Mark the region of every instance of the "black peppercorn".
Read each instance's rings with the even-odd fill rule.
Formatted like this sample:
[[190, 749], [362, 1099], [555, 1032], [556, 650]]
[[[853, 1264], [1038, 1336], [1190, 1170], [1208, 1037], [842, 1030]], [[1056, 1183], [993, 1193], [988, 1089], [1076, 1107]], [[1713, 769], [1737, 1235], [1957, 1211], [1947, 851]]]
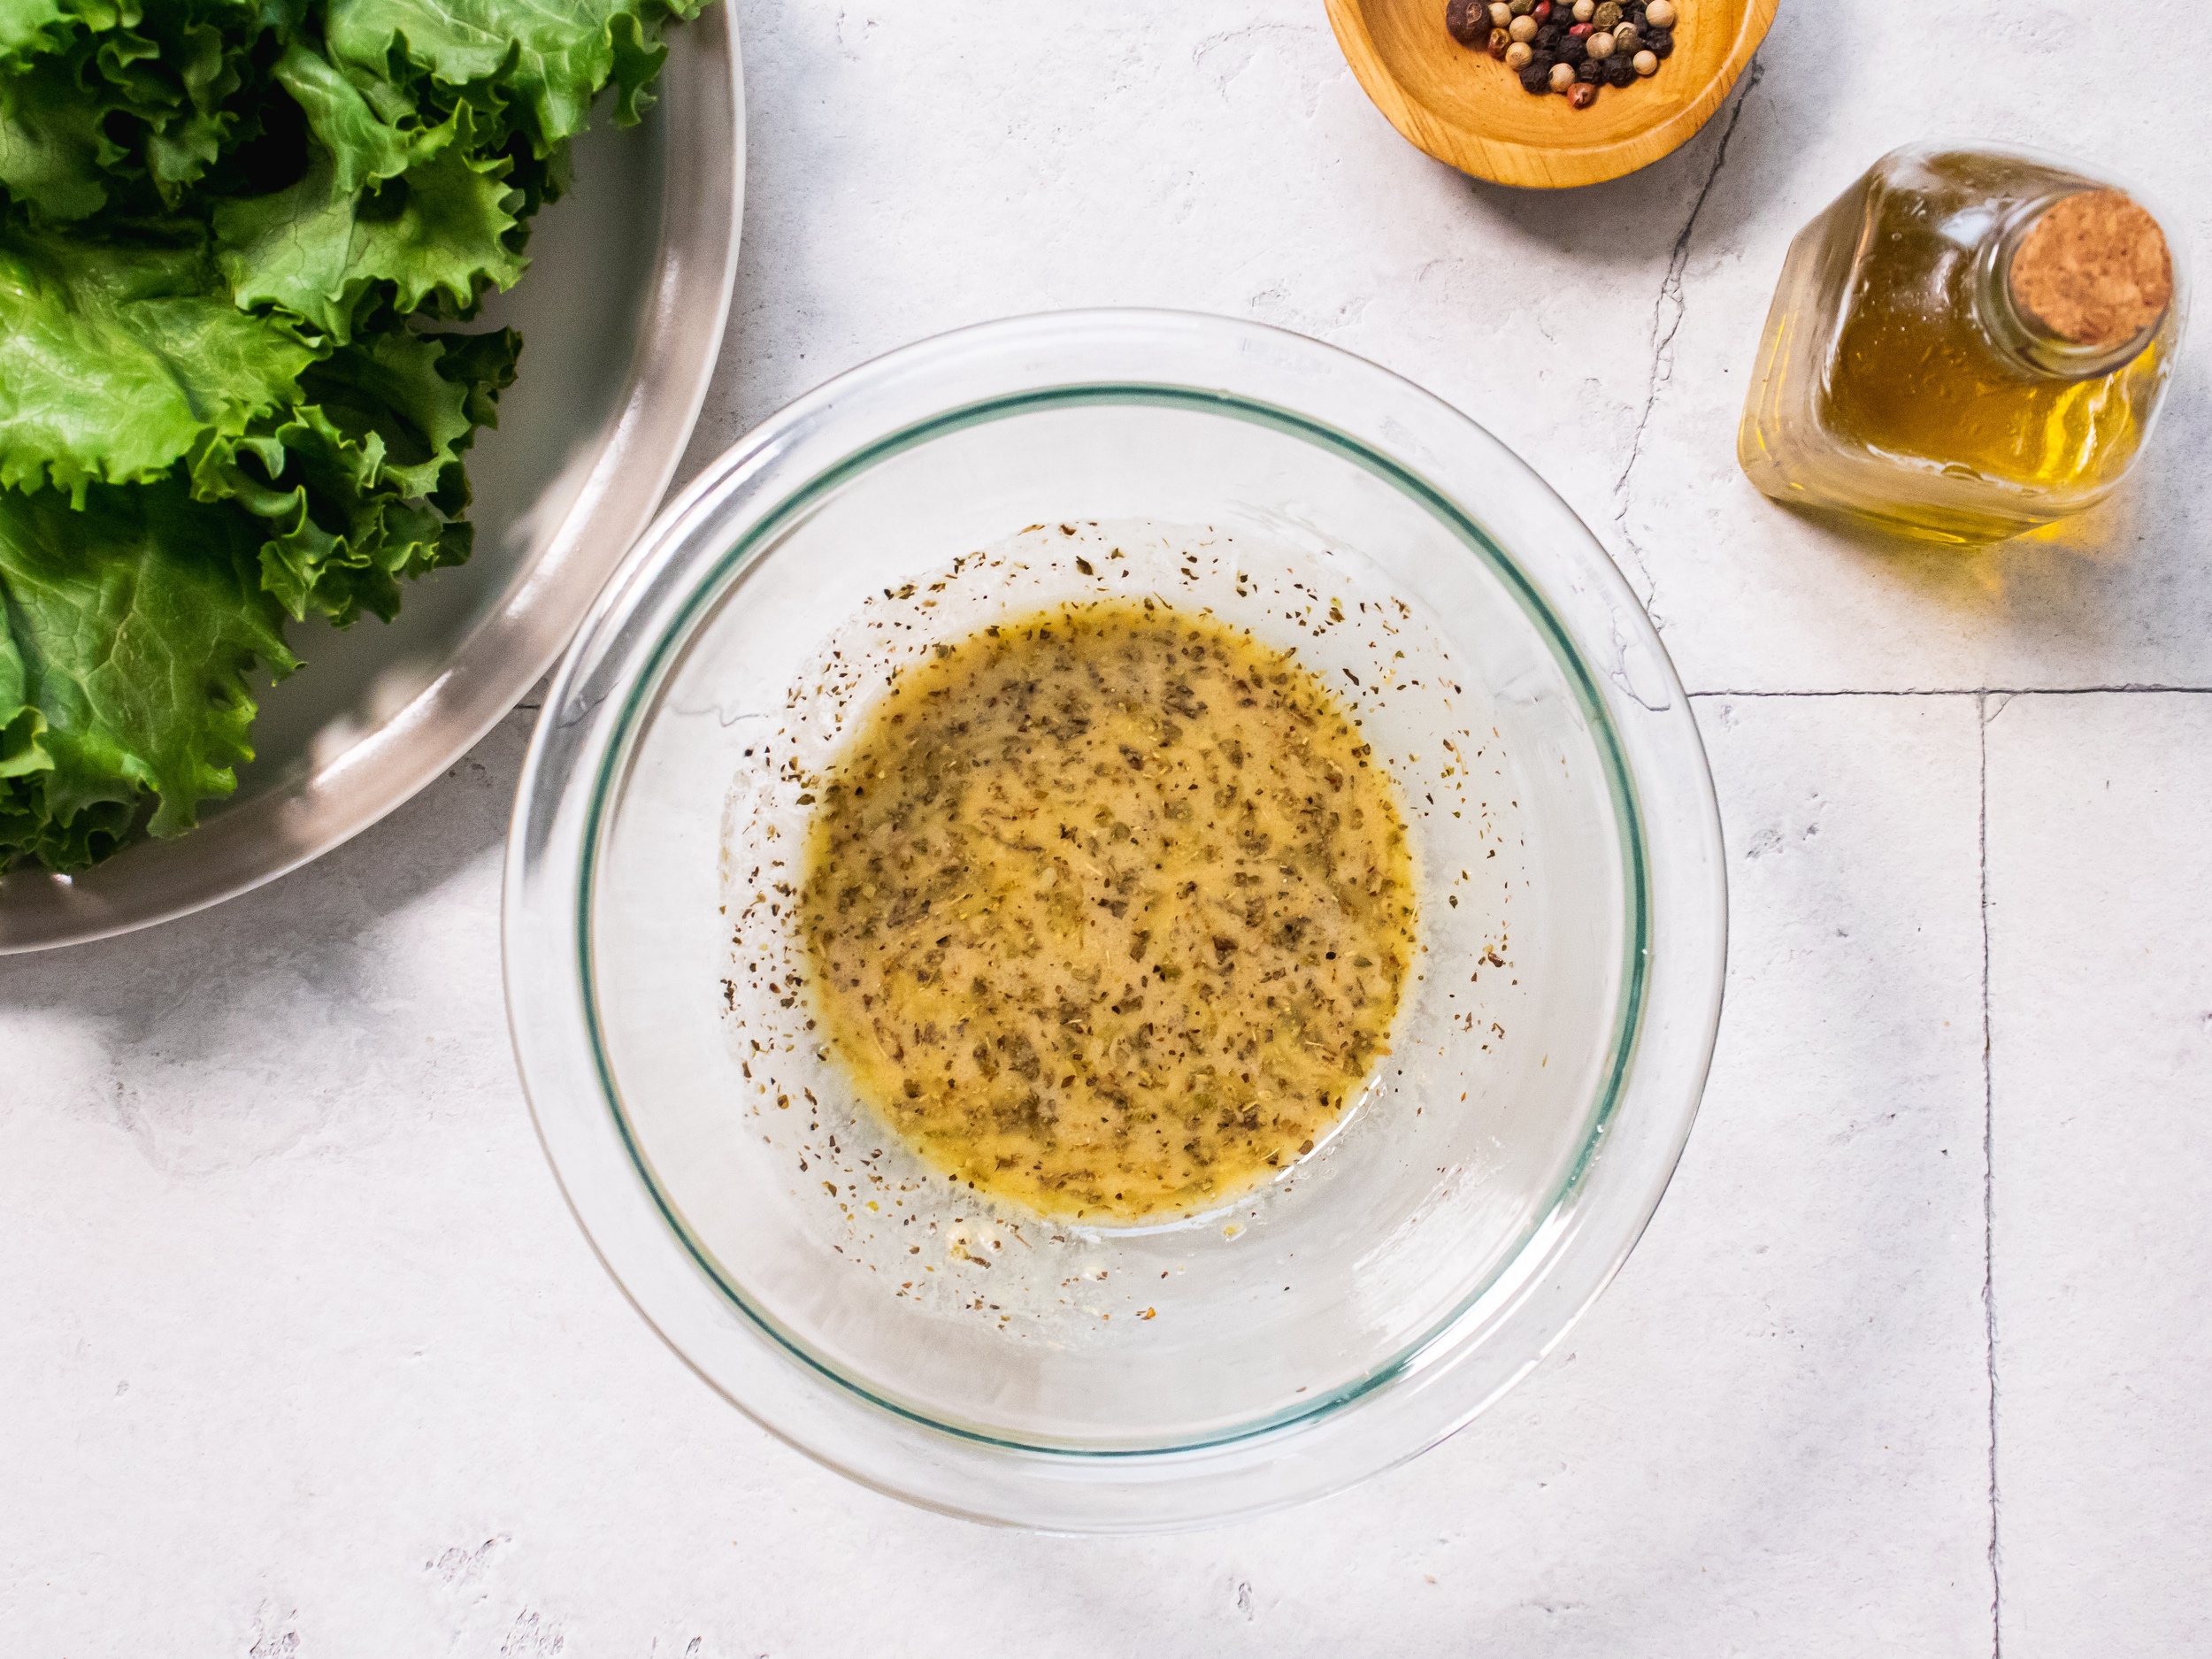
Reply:
[[[1463, 44], [1486, 50], [1533, 95], [1566, 92], [1577, 110], [1590, 107], [1602, 87], [1626, 88], [1659, 72], [1660, 61], [1672, 55], [1675, 27], [1686, 0], [1447, 0], [1447, 29]], [[12, 1], [0, 0], [0, 12]]]

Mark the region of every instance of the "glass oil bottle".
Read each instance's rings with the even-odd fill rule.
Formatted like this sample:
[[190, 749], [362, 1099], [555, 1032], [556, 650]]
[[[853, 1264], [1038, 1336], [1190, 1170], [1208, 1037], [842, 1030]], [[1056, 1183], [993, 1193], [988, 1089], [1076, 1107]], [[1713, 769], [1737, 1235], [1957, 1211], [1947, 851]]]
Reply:
[[1778, 501], [1933, 541], [1970, 545], [1999, 541], [2085, 508], [2116, 488], [2142, 449], [2164, 394], [2185, 319], [2184, 277], [2156, 220], [2124, 192], [2061, 161], [2024, 152], [1924, 145], [1886, 155], [1793, 241], [1770, 311], [1739, 434], [1739, 460], [1753, 484]]

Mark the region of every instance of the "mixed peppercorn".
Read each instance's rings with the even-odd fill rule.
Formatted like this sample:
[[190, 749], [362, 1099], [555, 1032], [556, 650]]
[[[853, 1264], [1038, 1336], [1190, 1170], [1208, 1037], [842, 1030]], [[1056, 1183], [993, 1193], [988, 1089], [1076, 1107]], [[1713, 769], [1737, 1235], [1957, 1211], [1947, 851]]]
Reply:
[[1576, 109], [1590, 107], [1601, 86], [1625, 87], [1651, 75], [1672, 52], [1678, 13], [1676, 0], [1449, 0], [1446, 18], [1448, 32], [1463, 45], [1482, 47], [1514, 72], [1530, 94], [1563, 93]]

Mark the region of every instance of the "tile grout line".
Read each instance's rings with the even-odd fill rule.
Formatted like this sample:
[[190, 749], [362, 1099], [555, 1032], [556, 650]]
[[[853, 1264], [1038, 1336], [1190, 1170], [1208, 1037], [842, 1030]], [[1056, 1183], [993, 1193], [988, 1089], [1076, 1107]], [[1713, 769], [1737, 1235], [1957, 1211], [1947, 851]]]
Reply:
[[1982, 1292], [1985, 1311], [1985, 1362], [1988, 1393], [1988, 1486], [1989, 1525], [1987, 1555], [1991, 1582], [1993, 1659], [2001, 1659], [2001, 1585], [1999, 1549], [1998, 1425], [1996, 1325], [1993, 1295], [1993, 1083], [1991, 1001], [1991, 965], [1989, 904], [1987, 727], [1991, 713], [1986, 693], [1977, 696], [1979, 759], [1978, 810], [1979, 905], [1981, 936], [1985, 1171], [1983, 1187], [1985, 1236], [1985, 1275]]

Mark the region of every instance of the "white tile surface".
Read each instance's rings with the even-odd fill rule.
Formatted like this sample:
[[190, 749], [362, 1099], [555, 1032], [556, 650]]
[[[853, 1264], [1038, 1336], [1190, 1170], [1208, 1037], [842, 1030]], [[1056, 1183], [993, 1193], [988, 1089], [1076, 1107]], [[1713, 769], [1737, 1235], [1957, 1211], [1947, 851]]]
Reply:
[[2212, 972], [2203, 944], [2212, 932], [2211, 696], [2017, 697], [1996, 710], [1988, 726], [1990, 987], [1996, 1109], [1993, 1125], [2001, 1562], [2007, 1655], [2033, 1659], [2085, 1654], [2195, 1654], [2212, 1649], [2212, 1605], [2204, 1590], [2212, 1548], [2212, 1418], [2204, 1407], [2212, 1359]]
[[1882, 152], [1939, 135], [2055, 147], [2141, 179], [2181, 241], [2212, 257], [2212, 193], [2202, 187], [2203, 100], [2181, 81], [2143, 76], [2124, 10], [2023, 0], [1993, 14], [1970, 0], [1931, 0], [1901, 14], [1871, 0], [1786, 5], [1759, 58], [1756, 84], [1676, 155], [1624, 180], [1567, 194], [1516, 192], [1465, 180], [1403, 144], [1350, 79], [1315, 0], [1148, 0], [1044, 12], [1013, 0], [926, 6], [743, 4], [752, 123], [746, 252], [726, 371], [690, 451], [696, 466], [778, 406], [828, 375], [917, 336], [1004, 314], [1087, 304], [1163, 304], [1249, 316], [1322, 336], [1404, 373], [1472, 414], [1525, 456], [1584, 514], [1647, 597], [1691, 688], [1769, 690], [2212, 682], [2212, 479], [2196, 461], [2212, 435], [2212, 378], [2203, 349], [2185, 358], [2166, 421], [2127, 496], [2062, 534], [1977, 557], [1855, 544], [1767, 503], [1737, 471], [1733, 435], [1765, 311], [1790, 238]]
[[512, 1079], [502, 1033], [494, 932], [498, 833], [528, 717], [512, 718], [467, 765], [368, 836], [272, 889], [141, 938], [0, 964], [0, 1026], [21, 1086], [0, 1122], [1, 1318], [12, 1502], [0, 1507], [0, 1642], [10, 1653], [616, 1654], [935, 1655], [1462, 1653], [1476, 1639], [1527, 1655], [1971, 1651], [1988, 1632], [1985, 1355], [1983, 1349], [1976, 728], [1968, 702], [1817, 699], [1706, 704], [1735, 854], [1738, 920], [1729, 1018], [1709, 1103], [1674, 1190], [1630, 1267], [1559, 1359], [1456, 1441], [1369, 1487], [1286, 1515], [1193, 1538], [1110, 1542], [1018, 1537], [920, 1514], [848, 1486], [755, 1431], [665, 1352], [603, 1277], [559, 1201]]
[[[2182, 778], [2208, 738], [2197, 704], [2147, 697], [2017, 702], [1989, 727], [1997, 1229], [1985, 1256], [1979, 705], [1973, 696], [1707, 698], [1736, 885], [1731, 1001], [1706, 1114], [1650, 1236], [1564, 1354], [1456, 1441], [1369, 1487], [1278, 1518], [1187, 1539], [1103, 1543], [994, 1533], [909, 1511], [825, 1474], [749, 1426], [660, 1348], [597, 1268], [545, 1171], [511, 1075], [496, 984], [497, 853], [526, 716], [389, 822], [311, 868], [204, 918], [64, 955], [0, 962], [0, 1653], [34, 1655], [1978, 1655], [1993, 1647], [1987, 1271], [1999, 1286], [1999, 1538], [2008, 1653], [2201, 1652], [2208, 1443], [2188, 1409], [2207, 1356], [2191, 1317], [2211, 1273], [2188, 1108], [2203, 1104], [2202, 883]], [[1693, 688], [1753, 692], [2212, 683], [2206, 353], [2186, 358], [2170, 416], [2128, 502], [2055, 537], [1974, 557], [1878, 552], [1800, 523], [1750, 492], [1731, 459], [1743, 373], [1789, 235], [1884, 149], [1935, 130], [2055, 144], [2140, 169], [2204, 250], [2197, 88], [2128, 70], [2130, 20], [2048, 0], [1895, 11], [1863, 0], [1785, 7], [1754, 86], [1685, 150], [1629, 181], [1557, 197], [1477, 186], [1409, 151], [1358, 94], [1310, 0], [1047, 8], [979, 0], [921, 8], [741, 0], [752, 119], [746, 253], [726, 354], [687, 471], [822, 377], [922, 334], [1006, 313], [1093, 303], [1175, 304], [1281, 321], [1377, 358], [1462, 405], [1524, 451], [1598, 529], [1647, 595]], [[2142, 1157], [2121, 1157], [2093, 1114], [2126, 1109]]]

